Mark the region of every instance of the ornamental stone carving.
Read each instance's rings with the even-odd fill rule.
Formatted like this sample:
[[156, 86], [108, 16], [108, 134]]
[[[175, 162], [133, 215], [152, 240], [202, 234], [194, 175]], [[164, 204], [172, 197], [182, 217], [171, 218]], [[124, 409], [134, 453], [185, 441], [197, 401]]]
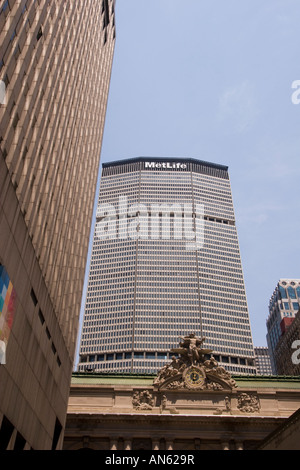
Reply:
[[246, 393], [241, 393], [238, 397], [238, 402], [237, 406], [240, 411], [246, 413], [251, 413], [258, 412], [260, 409], [260, 402], [258, 396], [252, 394], [250, 395]]
[[137, 410], [152, 410], [152, 409], [154, 405], [154, 400], [152, 395], [149, 391], [145, 390], [146, 391], [136, 391], [133, 396], [132, 401], [133, 407]]
[[[201, 346], [206, 338], [197, 338], [193, 333], [184, 337], [178, 348], [170, 350], [175, 354], [172, 358], [172, 362], [166, 365], [159, 371], [157, 376], [154, 381], [154, 385], [159, 389], [167, 389], [210, 390], [231, 390], [236, 388], [236, 383], [231, 377], [230, 373], [220, 366], [211, 353], [214, 352], [210, 349], [206, 349]], [[209, 359], [205, 359], [209, 354], [211, 355]]]

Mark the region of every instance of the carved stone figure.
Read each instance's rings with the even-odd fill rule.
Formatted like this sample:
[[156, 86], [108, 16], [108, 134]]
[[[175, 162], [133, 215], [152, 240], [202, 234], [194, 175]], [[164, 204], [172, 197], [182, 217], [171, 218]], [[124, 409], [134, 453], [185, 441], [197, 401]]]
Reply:
[[167, 405], [167, 399], [166, 395], [163, 395], [161, 402], [161, 408], [162, 410], [166, 409]]
[[204, 355], [212, 352], [212, 349], [204, 349], [201, 347], [206, 338], [197, 338], [195, 334], [191, 333], [190, 335], [183, 337], [179, 337], [184, 341], [179, 344], [180, 347], [171, 351], [182, 355], [183, 357], [188, 358], [191, 364], [196, 364], [202, 361]]
[[231, 404], [230, 399], [227, 395], [225, 398], [225, 403], [226, 411], [231, 411]]
[[154, 381], [154, 385], [161, 389], [167, 389], [214, 390], [221, 390], [225, 389], [230, 390], [236, 387], [235, 381], [231, 377], [230, 373], [223, 368], [219, 366], [212, 354], [209, 360], [205, 357], [213, 352], [211, 349], [206, 349], [201, 346], [206, 338], [197, 338], [195, 334], [191, 334], [180, 339], [184, 340], [179, 344], [179, 347], [170, 351], [180, 357], [173, 356], [171, 363], [167, 364], [159, 371], [157, 376]]
[[204, 364], [207, 369], [213, 369], [217, 367], [218, 367], [218, 363], [212, 355], [210, 359], [205, 361]]
[[136, 391], [133, 396], [132, 401], [133, 407], [137, 410], [150, 410], [152, 409], [154, 405], [154, 401], [152, 396], [150, 392], [146, 390], [147, 391]]
[[256, 412], [260, 410], [260, 404], [259, 399], [257, 395], [250, 395], [246, 393], [241, 393], [238, 397], [238, 403], [237, 407], [241, 412], [252, 413]]

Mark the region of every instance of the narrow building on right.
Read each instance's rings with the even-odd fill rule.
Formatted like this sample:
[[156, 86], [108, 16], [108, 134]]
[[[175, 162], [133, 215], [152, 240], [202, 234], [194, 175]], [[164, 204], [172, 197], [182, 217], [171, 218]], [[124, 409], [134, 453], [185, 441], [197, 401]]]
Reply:
[[276, 346], [274, 354], [274, 359], [276, 370], [278, 375], [293, 376], [300, 376], [300, 309], [290, 324], [284, 326], [282, 334]]
[[276, 286], [269, 303], [269, 315], [267, 321], [267, 340], [271, 361], [272, 370], [273, 374], [279, 374], [279, 373], [276, 363], [276, 349], [280, 339], [284, 335], [286, 330], [294, 320], [300, 306], [300, 279], [280, 279]]

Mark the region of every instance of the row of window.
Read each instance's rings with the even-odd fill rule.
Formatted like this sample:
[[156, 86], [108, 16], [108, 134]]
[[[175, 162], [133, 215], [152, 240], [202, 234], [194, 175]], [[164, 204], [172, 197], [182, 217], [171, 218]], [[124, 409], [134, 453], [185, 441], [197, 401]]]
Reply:
[[[0, 427], [0, 451], [4, 451], [8, 449], [16, 451], [29, 450], [33, 450], [30, 446], [26, 441], [26, 440], [18, 429], [14, 427], [14, 426], [4, 414]], [[56, 419], [52, 439], [52, 450], [56, 450], [59, 439], [62, 432], [63, 428], [57, 417]], [[10, 445], [12, 447], [7, 447]]]
[[[139, 366], [135, 366], [132, 368], [130, 363], [127, 362], [119, 365], [115, 364], [104, 363], [96, 364], [90, 364], [89, 366], [79, 365], [79, 371], [91, 371], [95, 372], [100, 371], [111, 372], [115, 372], [116, 369], [120, 370], [124, 373], [147, 374], [155, 374], [162, 364], [156, 363], [152, 364], [143, 364]], [[254, 370], [251, 368], [238, 366], [228, 365], [227, 368], [231, 373], [253, 375]]]
[[[177, 353], [167, 352], [141, 351], [134, 352], [130, 351], [126, 352], [120, 351], [121, 352], [111, 353], [94, 354], [86, 355], [82, 354], [80, 357], [80, 363], [95, 362], [118, 361], [135, 360], [140, 359], [158, 361], [169, 361], [173, 356], [177, 357]], [[227, 364], [231, 364], [250, 365], [251, 361], [252, 360], [241, 357], [227, 356], [222, 355], [214, 354], [214, 358], [215, 358], [217, 362], [221, 362]], [[207, 354], [206, 359], [208, 359], [211, 357]], [[155, 364], [149, 362], [152, 366]], [[158, 363], [161, 365], [161, 362]]]
[[281, 299], [289, 299], [287, 298], [293, 299], [297, 299], [297, 296], [300, 300], [300, 286], [299, 286], [295, 288], [291, 286], [290, 286], [286, 288], [279, 286], [279, 290], [281, 297]]
[[[46, 324], [44, 316], [40, 307], [38, 310], [38, 316], [41, 323], [45, 328], [45, 332], [47, 337], [50, 342], [51, 346], [51, 349], [53, 353], [56, 357], [56, 361], [59, 367], [61, 366], [61, 361], [56, 349], [55, 345], [52, 339], [51, 334], [47, 325]], [[38, 301], [35, 293], [33, 289], [31, 291], [31, 298], [35, 307], [39, 306], [38, 305]]]
[[[133, 338], [128, 335], [127, 331], [119, 332], [105, 333], [100, 335], [96, 333], [91, 333], [82, 341], [81, 348], [81, 353], [87, 352], [94, 353], [97, 351], [107, 351], [127, 349], [131, 348]], [[253, 356], [253, 347], [251, 339], [243, 341], [239, 338], [239, 342], [231, 340], [233, 336], [218, 335], [218, 339], [207, 335], [206, 339], [208, 345], [216, 351], [231, 354], [236, 354]], [[178, 339], [178, 333], [160, 336], [158, 331], [155, 337], [151, 338], [147, 336], [143, 339], [139, 338], [135, 339], [133, 345], [135, 349], [156, 350], [160, 350], [164, 348], [172, 349], [173, 345]]]

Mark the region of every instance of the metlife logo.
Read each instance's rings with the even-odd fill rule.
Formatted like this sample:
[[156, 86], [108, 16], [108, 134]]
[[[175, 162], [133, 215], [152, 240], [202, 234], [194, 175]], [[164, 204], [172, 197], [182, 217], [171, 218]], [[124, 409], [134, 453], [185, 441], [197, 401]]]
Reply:
[[176, 170], [187, 170], [188, 168], [187, 164], [179, 162], [145, 162], [145, 169], [157, 169]]

